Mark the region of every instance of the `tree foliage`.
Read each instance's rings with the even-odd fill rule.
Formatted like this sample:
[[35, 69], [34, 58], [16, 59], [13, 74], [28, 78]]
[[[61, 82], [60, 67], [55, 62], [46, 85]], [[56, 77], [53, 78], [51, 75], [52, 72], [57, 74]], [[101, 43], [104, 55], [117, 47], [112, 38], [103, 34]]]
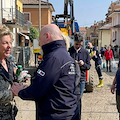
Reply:
[[32, 26], [31, 28], [30, 26], [30, 32], [29, 37], [31, 41], [32, 43], [34, 39], [38, 39], [39, 37], [39, 31], [36, 29], [38, 28], [36, 28]]

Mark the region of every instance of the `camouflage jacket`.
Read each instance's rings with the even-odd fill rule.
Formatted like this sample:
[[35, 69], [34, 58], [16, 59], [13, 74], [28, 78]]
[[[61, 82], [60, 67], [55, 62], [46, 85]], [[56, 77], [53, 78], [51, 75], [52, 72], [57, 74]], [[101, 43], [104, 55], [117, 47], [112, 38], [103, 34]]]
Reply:
[[12, 65], [10, 60], [8, 59], [6, 59], [7, 66], [8, 68], [8, 72], [4, 69], [2, 65], [0, 63], [0, 104], [3, 103], [8, 103], [13, 100], [13, 96], [12, 91], [9, 90], [9, 89], [13, 83], [14, 78], [14, 74]]

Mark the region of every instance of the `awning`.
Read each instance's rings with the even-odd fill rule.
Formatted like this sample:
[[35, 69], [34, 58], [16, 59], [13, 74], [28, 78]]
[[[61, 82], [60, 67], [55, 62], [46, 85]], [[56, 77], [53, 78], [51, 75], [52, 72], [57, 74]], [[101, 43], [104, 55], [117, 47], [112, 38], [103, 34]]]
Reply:
[[24, 39], [28, 39], [29, 41], [29, 36], [26, 35], [20, 32], [17, 32], [20, 34], [26, 38]]

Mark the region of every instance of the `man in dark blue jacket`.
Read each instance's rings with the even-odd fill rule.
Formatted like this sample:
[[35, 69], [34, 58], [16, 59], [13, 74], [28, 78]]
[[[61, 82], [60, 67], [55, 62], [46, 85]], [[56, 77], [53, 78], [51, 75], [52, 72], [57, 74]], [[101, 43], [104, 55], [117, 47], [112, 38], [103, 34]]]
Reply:
[[36, 111], [38, 116], [37, 120], [79, 120], [79, 112], [77, 102], [77, 96], [74, 94], [75, 90], [75, 66], [74, 61], [69, 55], [66, 49], [65, 41], [63, 40], [62, 39], [61, 33], [59, 29], [56, 25], [50, 24], [43, 27], [40, 33], [40, 38], [39, 36], [40, 42], [40, 46], [42, 46], [43, 52], [43, 60], [37, 69], [35, 73], [30, 86], [24, 89], [24, 86], [17, 84], [17, 83], [13, 85], [11, 90], [15, 93], [14, 94], [25, 100], [34, 100], [36, 103]]
[[113, 81], [111, 88], [111, 92], [113, 95], [116, 89], [116, 104], [119, 115], [119, 120], [120, 120], [120, 69], [119, 67], [116, 73], [116, 75]]
[[90, 62], [90, 57], [88, 51], [83, 48], [82, 46], [83, 42], [83, 38], [79, 33], [75, 33], [74, 38], [74, 46], [72, 46], [69, 50], [69, 52], [72, 58], [74, 58], [77, 63], [79, 64], [81, 72], [80, 85], [80, 97], [81, 99], [84, 91], [86, 79], [86, 70], [89, 70], [91, 65]]
[[[86, 70], [89, 70], [90, 68], [90, 57], [88, 51], [83, 48], [82, 49], [83, 38], [80, 34], [76, 33], [75, 32], [74, 39], [74, 46], [72, 46], [69, 50], [69, 52], [71, 56], [78, 64], [80, 68], [81, 74], [80, 81], [80, 85], [78, 86], [77, 87], [76, 93], [78, 97], [78, 102], [79, 108], [80, 118], [81, 120], [81, 99], [84, 91], [86, 79]], [[79, 86], [80, 89], [78, 89]]]

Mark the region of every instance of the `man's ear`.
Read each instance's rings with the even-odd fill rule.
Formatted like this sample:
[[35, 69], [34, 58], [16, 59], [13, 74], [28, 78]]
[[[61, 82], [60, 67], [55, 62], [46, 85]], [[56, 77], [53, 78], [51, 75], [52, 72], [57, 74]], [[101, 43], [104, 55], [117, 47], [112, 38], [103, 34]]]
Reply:
[[49, 41], [51, 37], [50, 33], [46, 33], [46, 37], [47, 41]]

